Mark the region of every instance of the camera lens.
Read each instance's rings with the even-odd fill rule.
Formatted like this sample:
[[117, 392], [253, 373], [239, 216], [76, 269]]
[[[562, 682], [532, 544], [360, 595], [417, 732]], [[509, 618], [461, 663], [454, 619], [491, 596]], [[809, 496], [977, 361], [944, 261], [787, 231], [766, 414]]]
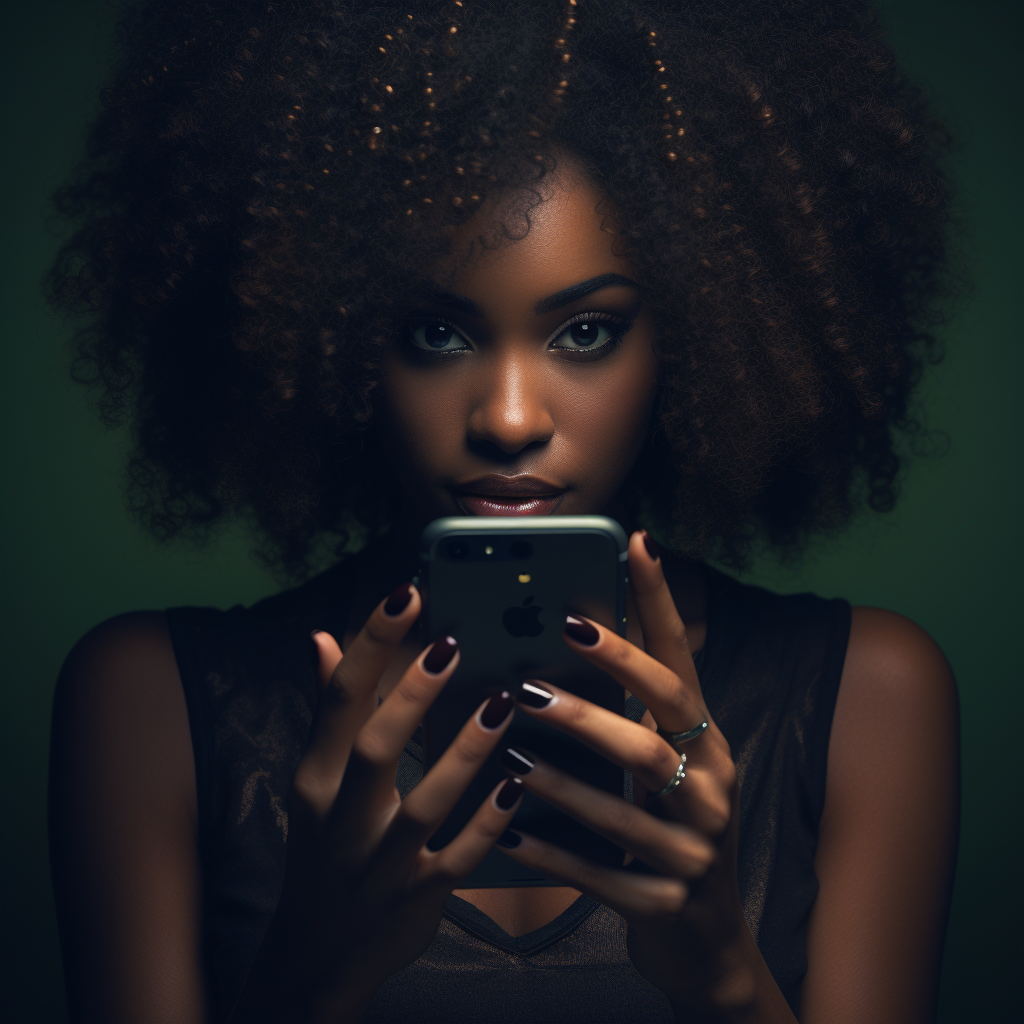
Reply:
[[446, 550], [448, 556], [453, 559], [460, 559], [465, 558], [469, 551], [469, 546], [465, 541], [459, 540], [454, 540], [447, 543]]
[[529, 558], [533, 553], [533, 547], [529, 542], [522, 540], [517, 540], [511, 544], [509, 550], [512, 557], [519, 560], [524, 560]]

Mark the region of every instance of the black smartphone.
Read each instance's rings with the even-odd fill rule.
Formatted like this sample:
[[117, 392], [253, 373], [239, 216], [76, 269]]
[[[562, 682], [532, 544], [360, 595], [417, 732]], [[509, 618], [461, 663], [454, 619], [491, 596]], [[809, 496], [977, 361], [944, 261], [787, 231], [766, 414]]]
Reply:
[[[505, 689], [516, 696], [524, 680], [532, 678], [550, 682], [622, 715], [624, 708], [623, 687], [571, 650], [562, 637], [566, 615], [581, 614], [625, 636], [627, 537], [618, 522], [603, 516], [448, 517], [432, 522], [422, 533], [419, 585], [424, 598], [424, 642], [451, 634], [460, 643], [461, 663], [429, 711], [424, 722], [424, 770], [430, 769], [483, 700]], [[500, 765], [500, 752], [509, 745], [521, 745], [571, 774], [613, 794], [623, 794], [623, 771], [576, 740], [518, 710], [506, 735], [428, 846], [438, 850], [455, 837], [496, 784], [506, 776]], [[528, 792], [512, 824], [605, 865], [621, 866], [624, 851]], [[468, 887], [547, 885], [562, 884], [520, 865], [494, 848], [464, 884]]]

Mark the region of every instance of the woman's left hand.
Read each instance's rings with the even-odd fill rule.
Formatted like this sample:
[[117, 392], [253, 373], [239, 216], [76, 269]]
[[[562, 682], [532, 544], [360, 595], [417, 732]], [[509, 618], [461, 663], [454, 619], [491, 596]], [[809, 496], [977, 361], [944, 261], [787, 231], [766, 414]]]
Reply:
[[[667, 995], [678, 1013], [694, 1018], [741, 1018], [754, 995], [760, 971], [748, 962], [753, 955], [763, 966], [742, 914], [736, 872], [738, 783], [728, 744], [705, 708], [685, 629], [664, 577], [660, 560], [648, 555], [641, 533], [631, 538], [629, 557], [631, 587], [646, 651], [590, 621], [569, 620], [565, 642], [643, 701], [649, 711], [641, 725], [538, 680], [530, 685], [553, 696], [543, 707], [544, 696], [529, 691], [520, 705], [524, 711], [572, 735], [634, 775], [634, 803], [590, 786], [523, 751], [534, 766], [531, 770], [506, 754], [508, 769], [523, 781], [526, 788], [623, 848], [632, 859], [625, 869], [606, 868], [524, 833], [520, 845], [502, 852], [582, 891], [619, 913], [628, 923], [628, 953], [638, 972]], [[709, 725], [699, 736], [675, 748], [663, 735], [685, 732], [705, 722]], [[681, 753], [685, 753], [685, 778], [667, 794], [660, 795], [680, 767]]]

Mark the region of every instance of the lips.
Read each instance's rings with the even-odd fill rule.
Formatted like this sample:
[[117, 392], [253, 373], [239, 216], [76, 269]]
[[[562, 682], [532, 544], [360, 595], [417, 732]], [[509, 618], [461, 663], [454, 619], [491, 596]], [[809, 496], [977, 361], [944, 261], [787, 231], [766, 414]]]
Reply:
[[464, 512], [470, 515], [493, 516], [553, 515], [564, 497], [566, 489], [543, 479], [529, 476], [505, 477], [494, 475], [454, 486], [453, 493], [456, 502]]

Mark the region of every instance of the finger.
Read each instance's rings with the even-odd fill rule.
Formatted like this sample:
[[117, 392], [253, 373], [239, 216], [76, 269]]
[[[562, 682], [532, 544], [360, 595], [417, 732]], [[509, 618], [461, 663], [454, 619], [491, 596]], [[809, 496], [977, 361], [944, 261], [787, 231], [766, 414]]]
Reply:
[[[680, 753], [653, 729], [653, 721], [648, 714], [640, 724], [545, 682], [530, 679], [523, 684], [519, 700], [520, 710], [573, 736], [612, 762], [630, 772], [635, 779], [634, 804], [643, 808], [647, 794], [657, 795], [673, 777], [680, 763]], [[664, 808], [673, 820], [687, 822], [706, 834], [719, 835], [728, 823], [730, 812], [729, 793], [736, 770], [726, 751], [713, 740], [699, 751], [697, 745], [687, 746], [686, 776], [683, 782], [664, 798]]]
[[683, 731], [708, 718], [699, 686], [685, 683], [675, 671], [613, 632], [580, 616], [568, 616], [564, 634], [567, 644], [587, 660], [605, 671], [628, 691], [637, 695], [651, 711], [660, 728], [672, 732]]
[[426, 853], [428, 871], [442, 874], [455, 883], [469, 875], [487, 853], [504, 835], [521, 802], [525, 788], [519, 779], [508, 779], [502, 781], [491, 793], [458, 835], [441, 850], [435, 853]]
[[459, 665], [460, 658], [457, 641], [447, 636], [439, 639], [420, 654], [405, 672], [399, 682], [361, 728], [355, 738], [339, 796], [335, 804], [335, 816], [346, 830], [360, 829], [365, 821], [365, 813], [393, 792], [399, 760], [424, 715]]
[[[377, 706], [376, 688], [380, 678], [403, 638], [419, 614], [421, 607], [419, 593], [410, 585], [404, 585], [376, 608], [343, 657], [336, 662], [320, 695], [310, 742], [297, 768], [292, 787], [297, 796], [324, 815], [333, 802], [346, 766], [355, 734]], [[314, 639], [321, 657], [320, 671], [322, 676], [337, 647], [336, 641], [321, 632]]]
[[515, 705], [509, 693], [503, 690], [481, 705], [430, 770], [402, 802], [392, 826], [393, 839], [407, 850], [411, 848], [419, 849], [440, 826], [475, 777], [511, 722]]
[[563, 732], [570, 734], [618, 766], [632, 773], [635, 779], [649, 791], [658, 792], [674, 774], [680, 762], [680, 755], [656, 732], [619, 714], [545, 682], [528, 679], [522, 686], [519, 698], [519, 707], [532, 717], [542, 720]]
[[502, 759], [507, 770], [522, 779], [527, 789], [658, 871], [668, 875], [692, 878], [704, 875], [715, 858], [715, 850], [711, 843], [697, 831], [677, 822], [658, 818], [619, 796], [598, 789], [517, 748], [509, 748]]
[[310, 634], [317, 652], [317, 674], [321, 692], [329, 685], [332, 677], [343, 657], [341, 649], [334, 637], [322, 630], [315, 630]]
[[670, 794], [659, 796], [663, 785], [648, 790], [638, 779], [634, 780], [633, 803], [637, 806], [651, 809], [660, 816], [667, 814], [672, 820], [688, 824], [706, 836], [718, 840], [728, 827], [732, 816], [732, 807], [730, 782], [735, 780], [735, 768], [729, 759], [716, 759], [712, 765], [694, 764], [688, 759], [685, 768], [685, 779]]
[[[595, 864], [577, 855], [538, 838], [515, 830], [502, 838], [501, 851], [518, 862], [577, 889], [616, 912], [630, 923], [643, 919], [670, 917], [680, 913], [689, 895], [689, 888], [683, 879], [640, 874]], [[521, 841], [513, 846], [516, 837]]]
[[360, 730], [353, 749], [365, 760], [385, 768], [396, 767], [399, 759], [427, 711], [459, 664], [460, 656], [458, 645], [453, 637], [447, 636], [439, 639], [423, 651], [406, 670], [397, 684]]
[[700, 688], [685, 628], [664, 575], [661, 559], [654, 544], [645, 531], [637, 531], [631, 536], [628, 548], [630, 591], [644, 638], [644, 649], [655, 659], [672, 670], [688, 688], [699, 694]]

